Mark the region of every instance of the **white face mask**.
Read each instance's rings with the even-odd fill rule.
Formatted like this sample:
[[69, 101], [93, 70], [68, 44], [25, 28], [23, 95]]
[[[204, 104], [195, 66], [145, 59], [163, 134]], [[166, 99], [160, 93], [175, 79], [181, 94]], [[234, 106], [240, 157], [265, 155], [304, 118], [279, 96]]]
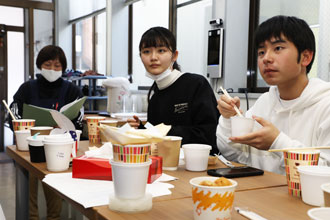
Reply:
[[58, 79], [62, 76], [62, 71], [57, 71], [50, 69], [51, 70], [45, 69], [42, 68], [41, 70], [41, 74], [47, 81], [52, 82], [56, 81]]
[[159, 81], [165, 78], [171, 74], [172, 72], [172, 67], [174, 63], [173, 61], [168, 68], [163, 72], [160, 74], [156, 75], [152, 74], [147, 71], [146, 71], [145, 75], [149, 78], [150, 78], [156, 81]]

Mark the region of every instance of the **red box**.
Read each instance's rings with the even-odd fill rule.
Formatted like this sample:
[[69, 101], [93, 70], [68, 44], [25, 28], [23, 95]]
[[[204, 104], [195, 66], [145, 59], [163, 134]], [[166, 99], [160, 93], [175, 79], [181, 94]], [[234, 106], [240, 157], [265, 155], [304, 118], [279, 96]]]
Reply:
[[[112, 174], [111, 165], [108, 159], [97, 158], [87, 157], [84, 155], [73, 159], [72, 164], [72, 177], [75, 178], [91, 179], [100, 180], [112, 180]], [[149, 158], [153, 160], [149, 168], [148, 183], [151, 183], [161, 176], [162, 172], [162, 157], [150, 156]]]

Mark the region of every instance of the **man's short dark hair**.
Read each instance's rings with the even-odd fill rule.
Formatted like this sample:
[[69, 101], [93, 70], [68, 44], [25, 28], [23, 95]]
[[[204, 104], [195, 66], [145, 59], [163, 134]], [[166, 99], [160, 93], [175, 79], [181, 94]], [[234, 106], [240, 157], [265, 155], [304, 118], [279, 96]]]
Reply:
[[284, 36], [295, 45], [298, 51], [298, 63], [301, 57], [300, 55], [304, 50], [308, 50], [313, 52], [313, 57], [310, 63], [306, 68], [306, 73], [309, 73], [313, 63], [315, 55], [315, 40], [313, 32], [305, 21], [296, 17], [286, 16], [276, 16], [267, 20], [260, 24], [255, 34], [255, 46], [258, 48], [260, 44], [272, 38], [281, 39], [281, 33]]
[[54, 60], [58, 59], [61, 64], [63, 74], [66, 70], [67, 66], [67, 62], [66, 57], [64, 52], [60, 47], [52, 45], [48, 45], [48, 46], [43, 47], [40, 51], [37, 57], [36, 62], [37, 67], [41, 70], [41, 65], [45, 62], [49, 60]]

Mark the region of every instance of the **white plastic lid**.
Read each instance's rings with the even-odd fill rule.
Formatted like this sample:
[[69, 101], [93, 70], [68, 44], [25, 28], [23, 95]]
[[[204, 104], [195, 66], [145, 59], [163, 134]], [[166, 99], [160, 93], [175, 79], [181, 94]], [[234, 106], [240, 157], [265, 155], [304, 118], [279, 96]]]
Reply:
[[209, 145], [203, 144], [186, 144], [182, 145], [183, 150], [184, 149], [191, 150], [210, 150], [213, 148]]
[[303, 174], [315, 176], [330, 176], [330, 167], [326, 166], [298, 166], [298, 172]]
[[73, 142], [73, 140], [70, 134], [68, 133], [64, 134], [60, 134], [50, 135], [45, 136], [45, 137], [43, 141], [43, 142], [48, 144], [49, 143], [62, 143]]
[[43, 140], [45, 136], [46, 135], [39, 135], [37, 136], [33, 136], [27, 137], [28, 144], [32, 146], [43, 146]]

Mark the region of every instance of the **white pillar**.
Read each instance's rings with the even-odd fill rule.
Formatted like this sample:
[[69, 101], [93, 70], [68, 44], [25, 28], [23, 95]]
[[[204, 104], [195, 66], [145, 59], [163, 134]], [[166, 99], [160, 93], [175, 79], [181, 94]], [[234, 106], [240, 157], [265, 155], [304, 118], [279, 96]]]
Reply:
[[107, 0], [106, 9], [106, 75], [111, 75], [112, 73], [112, 0]]
[[330, 81], [330, 35], [329, 37], [330, 29], [330, 13], [329, 15], [330, 7], [330, 1], [328, 0], [320, 0], [319, 19], [319, 32], [318, 47], [318, 51], [316, 51], [318, 61], [317, 68], [317, 74], [318, 78], [320, 78], [326, 81]]

